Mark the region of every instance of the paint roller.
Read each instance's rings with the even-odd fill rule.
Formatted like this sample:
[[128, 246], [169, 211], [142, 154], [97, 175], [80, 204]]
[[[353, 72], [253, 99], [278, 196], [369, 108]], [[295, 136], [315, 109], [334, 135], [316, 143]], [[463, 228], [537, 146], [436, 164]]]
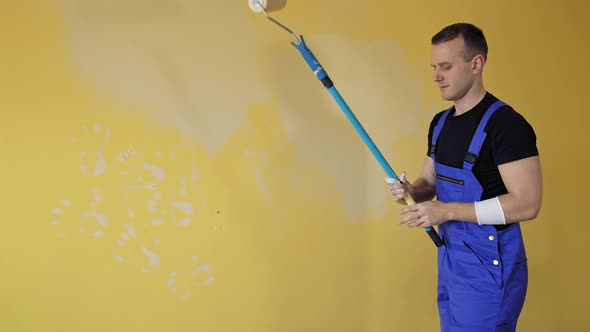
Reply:
[[[400, 181], [398, 177], [381, 153], [336, 88], [326, 72], [309, 48], [308, 48], [302, 35], [298, 37], [288, 28], [270, 16], [268, 13], [282, 9], [286, 6], [286, 0], [249, 0], [249, 6], [252, 11], [256, 13], [263, 13], [269, 20], [289, 33], [296, 41], [291, 43], [301, 54], [315, 75], [330, 93], [357, 132], [361, 137], [383, 169], [389, 177]], [[436, 246], [439, 247], [443, 245], [443, 242], [433, 227], [425, 227], [426, 231]], [[416, 203], [410, 195], [405, 200], [406, 204], [411, 205]]]

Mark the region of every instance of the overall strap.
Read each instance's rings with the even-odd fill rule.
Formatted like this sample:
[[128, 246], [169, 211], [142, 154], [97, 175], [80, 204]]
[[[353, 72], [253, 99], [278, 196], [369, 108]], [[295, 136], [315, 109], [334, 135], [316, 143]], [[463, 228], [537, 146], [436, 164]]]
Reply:
[[436, 125], [433, 130], [432, 136], [429, 149], [429, 154], [434, 161], [435, 158], [436, 146], [440, 132], [447, 118], [451, 111], [452, 111], [453, 107], [450, 107], [444, 112]]
[[488, 108], [478, 126], [470, 144], [467, 155], [465, 157], [463, 169], [471, 171], [479, 155], [482, 146], [487, 134], [484, 130], [489, 120], [496, 110], [507, 104], [499, 100], [495, 102]]

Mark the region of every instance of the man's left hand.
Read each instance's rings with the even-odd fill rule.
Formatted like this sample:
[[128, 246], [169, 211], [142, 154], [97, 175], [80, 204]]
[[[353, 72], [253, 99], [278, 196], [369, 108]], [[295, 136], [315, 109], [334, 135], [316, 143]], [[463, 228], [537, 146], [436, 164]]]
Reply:
[[441, 224], [449, 220], [448, 215], [449, 213], [448, 208], [448, 204], [440, 201], [426, 201], [428, 202], [418, 203], [404, 208], [400, 211], [400, 215], [409, 214], [401, 219], [399, 223], [402, 224], [407, 224], [408, 227], [416, 227], [425, 228]]

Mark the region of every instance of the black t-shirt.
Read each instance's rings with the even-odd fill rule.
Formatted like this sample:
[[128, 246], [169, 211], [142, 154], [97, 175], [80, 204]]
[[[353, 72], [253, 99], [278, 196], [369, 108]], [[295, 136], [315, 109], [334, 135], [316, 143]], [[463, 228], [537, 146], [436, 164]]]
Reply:
[[[535, 132], [531, 125], [527, 122], [525, 118], [508, 105], [501, 107], [492, 115], [484, 129], [487, 135], [473, 169], [474, 174], [483, 188], [482, 200], [508, 193], [498, 169], [498, 165], [528, 157], [538, 155]], [[452, 116], [455, 112], [454, 107], [449, 115], [439, 135], [435, 153], [437, 162], [452, 167], [461, 168], [476, 129], [486, 110], [499, 99], [487, 92], [481, 102], [469, 111], [457, 116]], [[429, 149], [433, 131], [444, 111], [435, 115], [430, 125], [428, 138]]]

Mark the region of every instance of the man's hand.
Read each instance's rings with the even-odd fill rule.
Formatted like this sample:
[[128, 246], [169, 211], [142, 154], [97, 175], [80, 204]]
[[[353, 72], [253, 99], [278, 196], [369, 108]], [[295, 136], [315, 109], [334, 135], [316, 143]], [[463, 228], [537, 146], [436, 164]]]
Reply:
[[409, 195], [411, 195], [411, 191], [413, 188], [410, 183], [406, 180], [406, 176], [405, 172], [401, 172], [399, 180], [392, 178], [386, 178], [386, 182], [389, 184], [389, 188], [391, 193], [393, 197], [398, 203], [404, 205], [408, 204], [403, 200]]
[[425, 228], [441, 224], [451, 219], [450, 216], [450, 211], [447, 203], [436, 201], [426, 201], [428, 202], [418, 203], [404, 208], [400, 211], [400, 215], [409, 214], [400, 220], [399, 224], [407, 224], [408, 227], [416, 227]]

